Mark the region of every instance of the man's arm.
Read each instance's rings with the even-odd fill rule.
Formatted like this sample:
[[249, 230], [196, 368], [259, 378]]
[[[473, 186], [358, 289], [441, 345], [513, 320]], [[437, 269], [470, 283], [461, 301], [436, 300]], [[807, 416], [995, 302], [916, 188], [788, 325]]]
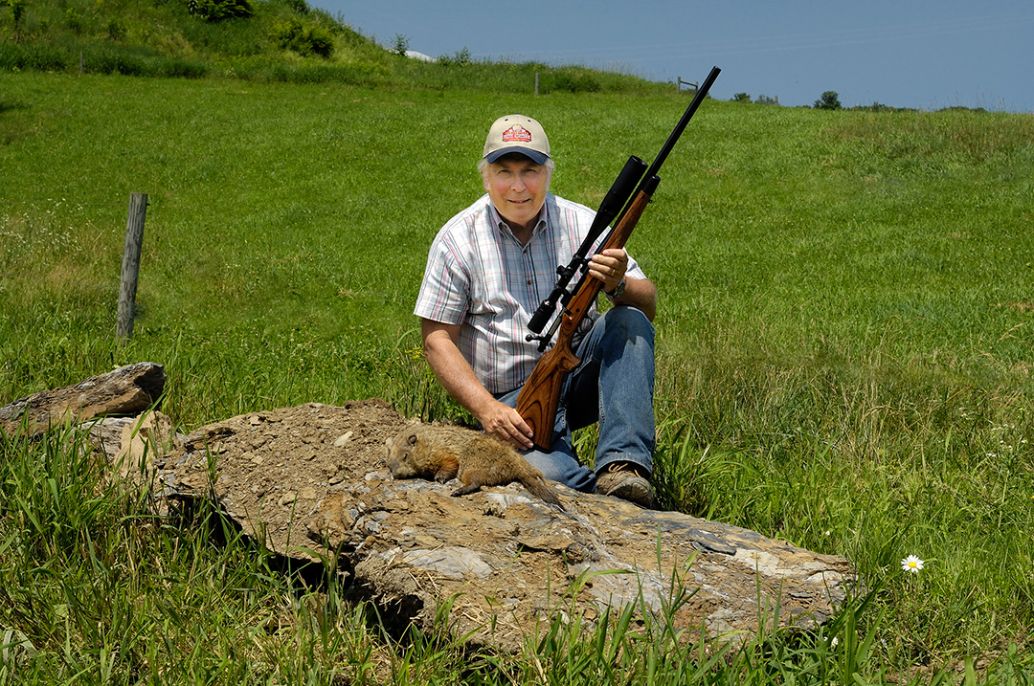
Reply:
[[626, 285], [624, 293], [612, 301], [617, 305], [627, 305], [635, 307], [642, 311], [652, 323], [656, 313], [657, 299], [657, 291], [653, 282], [648, 279], [638, 279], [626, 277], [625, 281]]
[[486, 432], [524, 449], [532, 447], [531, 429], [514, 409], [496, 400], [477, 378], [473, 370], [460, 351], [457, 344], [461, 327], [421, 318], [421, 330], [425, 357], [439, 381], [450, 395], [476, 417]]

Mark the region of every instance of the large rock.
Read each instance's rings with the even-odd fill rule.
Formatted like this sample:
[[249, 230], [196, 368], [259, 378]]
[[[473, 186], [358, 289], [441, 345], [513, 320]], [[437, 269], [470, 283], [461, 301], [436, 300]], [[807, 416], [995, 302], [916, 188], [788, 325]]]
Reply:
[[166, 479], [179, 499], [214, 497], [223, 509], [247, 533], [282, 555], [309, 561], [336, 554], [338, 567], [390, 617], [429, 628], [438, 607], [454, 598], [451, 628], [458, 634], [473, 633], [476, 642], [507, 651], [519, 649], [524, 636], [557, 611], [578, 615], [591, 625], [605, 609], [639, 601], [644, 611], [661, 611], [672, 601], [672, 587], [687, 590], [675, 613], [676, 624], [687, 631], [741, 637], [757, 631], [760, 622], [812, 626], [825, 620], [845, 597], [853, 572], [844, 558], [818, 554], [743, 529], [672, 512], [647, 511], [616, 499], [559, 489], [567, 514], [545, 506], [517, 485], [494, 488], [461, 498], [450, 497], [451, 486], [420, 480], [393, 480], [385, 465], [384, 439], [404, 427], [406, 421], [383, 402], [369, 401], [337, 407], [315, 404], [239, 416], [195, 430], [167, 464], [174, 465]]

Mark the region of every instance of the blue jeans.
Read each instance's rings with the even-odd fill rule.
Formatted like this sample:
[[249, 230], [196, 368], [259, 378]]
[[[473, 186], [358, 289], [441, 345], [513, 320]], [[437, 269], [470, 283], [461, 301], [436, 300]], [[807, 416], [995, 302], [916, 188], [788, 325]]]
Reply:
[[[615, 461], [632, 462], [650, 473], [655, 442], [655, 428], [653, 408], [654, 374], [654, 329], [645, 314], [633, 307], [617, 306], [598, 318], [575, 352], [582, 362], [567, 376], [563, 385], [554, 430], [554, 440], [549, 452], [534, 448], [523, 453], [527, 460], [542, 471], [545, 477], [581, 491], [591, 492], [595, 489], [596, 474]], [[594, 472], [579, 464], [572, 442], [572, 431], [596, 422], [600, 425]], [[515, 407], [520, 388], [499, 396], [499, 401]]]

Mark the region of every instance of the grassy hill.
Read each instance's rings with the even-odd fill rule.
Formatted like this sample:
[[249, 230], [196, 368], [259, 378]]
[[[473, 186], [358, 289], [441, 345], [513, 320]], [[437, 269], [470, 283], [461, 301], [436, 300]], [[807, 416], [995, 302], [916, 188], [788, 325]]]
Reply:
[[[873, 591], [866, 605], [850, 605], [819, 634], [769, 636], [715, 660], [711, 648], [579, 632], [565, 624], [521, 656], [472, 655], [459, 644], [429, 635], [398, 643], [345, 599], [347, 587], [285, 576], [245, 541], [212, 535], [213, 511], [189, 526], [155, 519], [147, 504], [109, 484], [73, 434], [58, 428], [40, 442], [0, 437], [0, 683], [529, 683], [1031, 683], [1034, 612], [1034, 434], [1033, 169], [1034, 117], [994, 113], [837, 112], [708, 101], [666, 164], [660, 189], [628, 246], [659, 286], [656, 480], [663, 505], [851, 558]], [[333, 404], [380, 395], [408, 414], [451, 419], [460, 414], [428, 376], [411, 310], [430, 240], [442, 222], [482, 192], [475, 168], [486, 126], [497, 114], [523, 110], [547, 124], [558, 162], [554, 190], [589, 205], [597, 203], [628, 155], [653, 156], [687, 101], [670, 91], [550, 92], [539, 97], [488, 79], [469, 89], [407, 77], [467, 68], [406, 62], [355, 37], [371, 82], [294, 77], [350, 69], [343, 41], [328, 60], [282, 50], [250, 55], [217, 54], [180, 27], [193, 52], [148, 53], [156, 60], [199, 60], [205, 79], [78, 73], [78, 55], [58, 73], [0, 71], [0, 403], [137, 360], [161, 361], [170, 375], [163, 407], [183, 430], [243, 412], [315, 401]], [[149, 193], [136, 327], [130, 343], [113, 340], [127, 196]], [[266, 59], [291, 77], [226, 78], [220, 69]], [[0, 44], [5, 52], [67, 49], [38, 33]], [[208, 25], [167, 3], [144, 9], [175, 14], [201, 34], [235, 30], [232, 23]], [[903, 573], [899, 561], [913, 553], [927, 562], [920, 574]], [[272, 23], [301, 13], [268, 5]]]
[[536, 72], [540, 74], [540, 92], [567, 91], [657, 91], [661, 85], [630, 76], [592, 70], [576, 66], [556, 68], [534, 63], [489, 63], [472, 60], [463, 48], [430, 64], [402, 57], [374, 43], [323, 10], [312, 9], [302, 0], [7, 0], [0, 4], [0, 69], [10, 69], [187, 77], [228, 77], [262, 81], [335, 82], [387, 87], [443, 89], [453, 87], [501, 92], [532, 92]]

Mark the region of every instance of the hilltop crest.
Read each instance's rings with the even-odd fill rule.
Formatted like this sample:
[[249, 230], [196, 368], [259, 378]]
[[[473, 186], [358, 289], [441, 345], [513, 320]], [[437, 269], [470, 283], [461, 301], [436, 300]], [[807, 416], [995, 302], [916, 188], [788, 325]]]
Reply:
[[377, 44], [345, 23], [348, 18], [311, 7], [303, 0], [5, 0], [0, 6], [0, 70], [32, 70], [122, 74], [165, 77], [225, 77], [264, 81], [338, 82], [377, 87], [442, 89], [453, 88], [499, 92], [532, 92], [537, 74], [540, 92], [652, 91], [666, 87], [637, 77], [574, 66], [551, 67], [538, 63], [496, 63], [472, 59], [465, 46], [452, 55], [406, 57]]

